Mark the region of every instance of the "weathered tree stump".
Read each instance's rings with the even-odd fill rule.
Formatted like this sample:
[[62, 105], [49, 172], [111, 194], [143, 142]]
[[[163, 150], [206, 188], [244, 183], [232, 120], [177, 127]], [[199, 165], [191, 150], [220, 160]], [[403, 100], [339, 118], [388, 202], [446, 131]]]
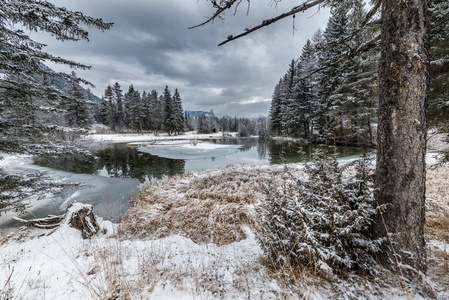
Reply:
[[100, 228], [98, 224], [95, 216], [93, 212], [93, 207], [94, 206], [80, 203], [73, 203], [68, 206], [67, 210], [66, 219], [68, 224], [72, 227], [77, 229], [81, 231], [82, 238], [86, 239], [89, 238], [98, 232]]

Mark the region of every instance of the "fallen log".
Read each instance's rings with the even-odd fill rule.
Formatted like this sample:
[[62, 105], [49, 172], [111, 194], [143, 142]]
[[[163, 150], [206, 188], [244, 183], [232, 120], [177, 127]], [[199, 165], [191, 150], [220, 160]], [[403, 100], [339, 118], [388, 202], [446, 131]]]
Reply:
[[16, 217], [13, 217], [12, 219], [21, 223], [22, 223], [27, 226], [39, 228], [44, 229], [53, 229], [59, 226], [64, 218], [65, 218], [65, 214], [60, 216], [49, 215], [48, 217], [44, 218], [39, 218], [27, 220]]

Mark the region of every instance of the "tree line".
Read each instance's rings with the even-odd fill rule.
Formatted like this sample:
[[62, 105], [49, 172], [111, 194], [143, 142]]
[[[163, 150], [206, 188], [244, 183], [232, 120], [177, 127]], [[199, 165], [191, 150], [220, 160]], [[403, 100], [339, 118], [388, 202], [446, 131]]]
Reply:
[[247, 137], [253, 135], [267, 136], [267, 124], [265, 118], [260, 117], [257, 121], [249, 118], [242, 118], [236, 117], [232, 118], [228, 116], [217, 117], [212, 109], [209, 113], [203, 112], [192, 117], [189, 112], [183, 110], [181, 97], [177, 88], [173, 95], [167, 85], [160, 96], [157, 91], [153, 89], [150, 93], [145, 91], [141, 93], [134, 88], [133, 84], [130, 85], [128, 91], [124, 94], [119, 83], [116, 82], [113, 86], [108, 86], [105, 90], [100, 103], [95, 107], [94, 114], [94, 119], [96, 123], [107, 125], [110, 130], [116, 132], [151, 132], [157, 135], [161, 132], [165, 132], [169, 134], [180, 134], [186, 131], [195, 131], [199, 134], [203, 134], [223, 132], [237, 132], [239, 137]]
[[[333, 10], [324, 31], [319, 30], [306, 42], [298, 59], [293, 59], [289, 65], [288, 70], [275, 86], [269, 113], [269, 129], [271, 135], [298, 137], [310, 142], [323, 142], [331, 134], [338, 144], [367, 145], [376, 144], [377, 111], [379, 103], [379, 87], [378, 74], [380, 55], [380, 45], [377, 40], [369, 50], [359, 55], [353, 55], [335, 65], [334, 61], [350, 49], [356, 49], [375, 40], [380, 30], [380, 25], [374, 25], [370, 30], [361, 32], [348, 41], [348, 37], [359, 30], [367, 14], [362, 1], [354, 1], [353, 6]], [[428, 117], [429, 125], [443, 132], [449, 132], [448, 120], [449, 116], [449, 106], [447, 100], [449, 93], [448, 80], [449, 76], [448, 67], [449, 58], [447, 29], [449, 30], [447, 13], [449, 9], [449, 5], [446, 1], [435, 0], [430, 3], [431, 18], [430, 47], [430, 64], [431, 62]]]
[[332, 61], [337, 57], [341, 57], [348, 47], [356, 49], [374, 37], [375, 31], [364, 32], [354, 39], [341, 43], [346, 37], [359, 28], [365, 17], [363, 2], [357, 0], [351, 9], [346, 9], [333, 10], [324, 31], [318, 30], [306, 43], [298, 60], [292, 60], [286, 73], [279, 81], [274, 90], [269, 114], [270, 118], [269, 124], [270, 132], [274, 135], [291, 136], [298, 137], [311, 142], [323, 141], [325, 134], [332, 134], [340, 144], [370, 144], [374, 142], [373, 131], [373, 125], [376, 121], [376, 109], [378, 101], [377, 89], [375, 83], [371, 78], [376, 69], [378, 58], [378, 52], [373, 50], [368, 51], [362, 55], [352, 57], [332, 66]]
[[174, 134], [178, 134], [184, 131], [185, 125], [184, 111], [182, 105], [182, 99], [177, 88], [173, 94], [167, 85], [161, 95], [154, 89], [150, 92], [143, 91], [142, 93], [136, 90], [131, 83], [128, 90], [124, 95], [119, 83], [116, 82], [111, 88], [110, 84], [106, 89], [101, 101], [95, 111], [95, 118], [96, 122], [109, 126], [110, 130], [119, 132], [126, 131], [133, 131], [137, 132], [152, 131], [157, 135], [161, 130], [166, 131], [169, 135]]

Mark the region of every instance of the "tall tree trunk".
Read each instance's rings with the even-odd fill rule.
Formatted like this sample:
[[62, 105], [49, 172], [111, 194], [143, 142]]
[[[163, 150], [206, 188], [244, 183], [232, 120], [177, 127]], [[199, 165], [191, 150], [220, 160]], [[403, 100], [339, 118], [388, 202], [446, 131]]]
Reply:
[[373, 230], [374, 237], [385, 237], [389, 232], [394, 249], [390, 248], [380, 256], [385, 264], [395, 264], [394, 252], [399, 255], [400, 262], [408, 264], [422, 271], [426, 271], [426, 257], [423, 233], [425, 217], [425, 175], [426, 129], [427, 125], [426, 113], [429, 73], [428, 54], [429, 56], [427, 0], [382, 0], [382, 29], [379, 108], [378, 143], [375, 198], [378, 205], [386, 204], [386, 210], [377, 217]]

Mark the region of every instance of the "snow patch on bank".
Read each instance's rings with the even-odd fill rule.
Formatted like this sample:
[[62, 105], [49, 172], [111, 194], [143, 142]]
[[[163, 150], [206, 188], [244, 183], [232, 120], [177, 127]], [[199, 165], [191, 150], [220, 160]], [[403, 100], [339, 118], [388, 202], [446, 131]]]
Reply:
[[232, 138], [236, 137], [236, 133], [226, 133], [224, 136], [223, 132], [207, 134], [198, 134], [193, 131], [177, 135], [169, 135], [165, 133], [161, 133], [157, 136], [153, 134], [148, 133], [140, 134], [93, 134], [88, 136], [84, 139], [91, 139], [95, 141], [107, 141], [113, 143], [131, 143], [142, 142], [153, 143], [163, 141], [165, 142], [170, 141], [208, 140], [219, 139], [224, 137], [228, 138]]

